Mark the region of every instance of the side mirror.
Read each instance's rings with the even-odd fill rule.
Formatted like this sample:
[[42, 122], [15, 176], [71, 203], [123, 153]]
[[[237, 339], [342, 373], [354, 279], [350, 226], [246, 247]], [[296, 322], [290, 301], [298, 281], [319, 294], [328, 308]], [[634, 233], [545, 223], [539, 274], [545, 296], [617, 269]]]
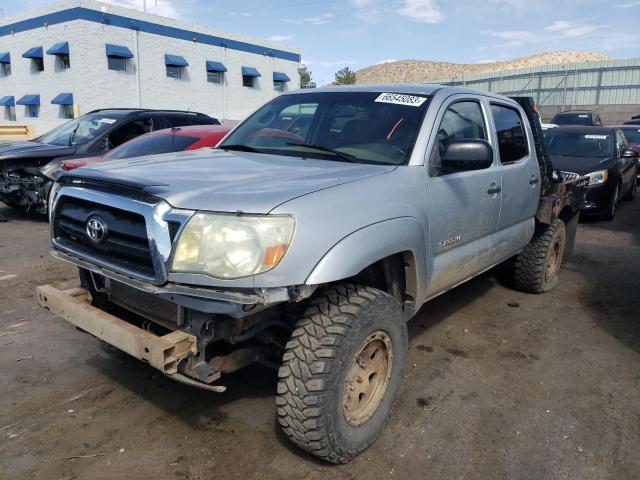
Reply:
[[462, 139], [460, 140], [453, 140], [449, 142], [441, 159], [441, 165], [442, 169], [450, 171], [456, 171], [479, 170], [489, 168], [493, 162], [493, 150], [490, 144], [486, 140], [472, 139]]
[[621, 157], [624, 158], [637, 158], [638, 156], [638, 152], [635, 150], [631, 149], [627, 149], [623, 151]]

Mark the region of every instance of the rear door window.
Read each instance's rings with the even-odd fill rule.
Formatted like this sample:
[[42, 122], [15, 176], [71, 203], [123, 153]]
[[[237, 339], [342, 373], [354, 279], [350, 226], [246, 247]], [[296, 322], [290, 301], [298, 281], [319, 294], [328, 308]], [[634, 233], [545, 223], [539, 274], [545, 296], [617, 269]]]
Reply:
[[500, 159], [502, 164], [508, 164], [516, 162], [528, 156], [529, 152], [527, 138], [520, 113], [514, 108], [496, 104], [491, 104], [491, 109], [497, 136]]

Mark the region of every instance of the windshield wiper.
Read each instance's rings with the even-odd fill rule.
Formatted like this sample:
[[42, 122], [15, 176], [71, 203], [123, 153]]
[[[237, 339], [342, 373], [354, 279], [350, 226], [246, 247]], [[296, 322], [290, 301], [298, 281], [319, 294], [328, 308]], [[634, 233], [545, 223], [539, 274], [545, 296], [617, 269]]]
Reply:
[[317, 150], [323, 152], [329, 153], [335, 156], [335, 158], [345, 162], [354, 163], [358, 163], [358, 157], [345, 153], [339, 151], [322, 145], [308, 144], [303, 144], [290, 142], [285, 145], [294, 146], [305, 147], [310, 149]]
[[218, 148], [222, 150], [241, 151], [245, 152], [258, 153], [264, 153], [264, 152], [260, 150], [250, 146], [239, 144], [232, 144], [230, 145], [223, 145], [216, 148]]
[[79, 128], [80, 124], [80, 122], [78, 122], [78, 123], [72, 132], [69, 138], [68, 145], [68, 146], [72, 146], [72, 143], [76, 133]]

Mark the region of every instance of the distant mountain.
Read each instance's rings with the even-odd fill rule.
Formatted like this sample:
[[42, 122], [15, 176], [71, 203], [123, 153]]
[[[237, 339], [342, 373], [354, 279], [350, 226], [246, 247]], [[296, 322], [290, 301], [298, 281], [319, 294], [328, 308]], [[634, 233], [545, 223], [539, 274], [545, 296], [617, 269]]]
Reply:
[[356, 72], [357, 83], [411, 83], [424, 82], [432, 80], [447, 80], [455, 77], [538, 66], [542, 65], [610, 60], [615, 58], [603, 54], [584, 52], [554, 51], [506, 61], [486, 63], [464, 64], [418, 60], [406, 60], [386, 62], [361, 69]]

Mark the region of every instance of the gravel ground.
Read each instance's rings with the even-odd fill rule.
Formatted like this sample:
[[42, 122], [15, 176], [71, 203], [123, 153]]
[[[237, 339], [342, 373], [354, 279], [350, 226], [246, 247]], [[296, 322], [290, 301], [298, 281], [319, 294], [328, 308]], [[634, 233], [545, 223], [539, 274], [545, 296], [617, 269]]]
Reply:
[[640, 479], [640, 202], [623, 204], [615, 221], [581, 223], [574, 258], [562, 269], [560, 285], [551, 293], [537, 296], [511, 291], [492, 271], [428, 303], [410, 324], [410, 347], [403, 390], [387, 427], [372, 448], [346, 466], [325, 465], [290, 446], [277, 427], [274, 413], [275, 373], [255, 366], [223, 379], [228, 393], [214, 394], [174, 383], [138, 361], [102, 353], [97, 341], [37, 306], [33, 298], [35, 285], [46, 284], [69, 288], [77, 284], [75, 268], [50, 258], [47, 222], [32, 215], [18, 215], [0, 206], [0, 212], [12, 220], [0, 226], [0, 479], [175, 479], [388, 478], [479, 479]]

